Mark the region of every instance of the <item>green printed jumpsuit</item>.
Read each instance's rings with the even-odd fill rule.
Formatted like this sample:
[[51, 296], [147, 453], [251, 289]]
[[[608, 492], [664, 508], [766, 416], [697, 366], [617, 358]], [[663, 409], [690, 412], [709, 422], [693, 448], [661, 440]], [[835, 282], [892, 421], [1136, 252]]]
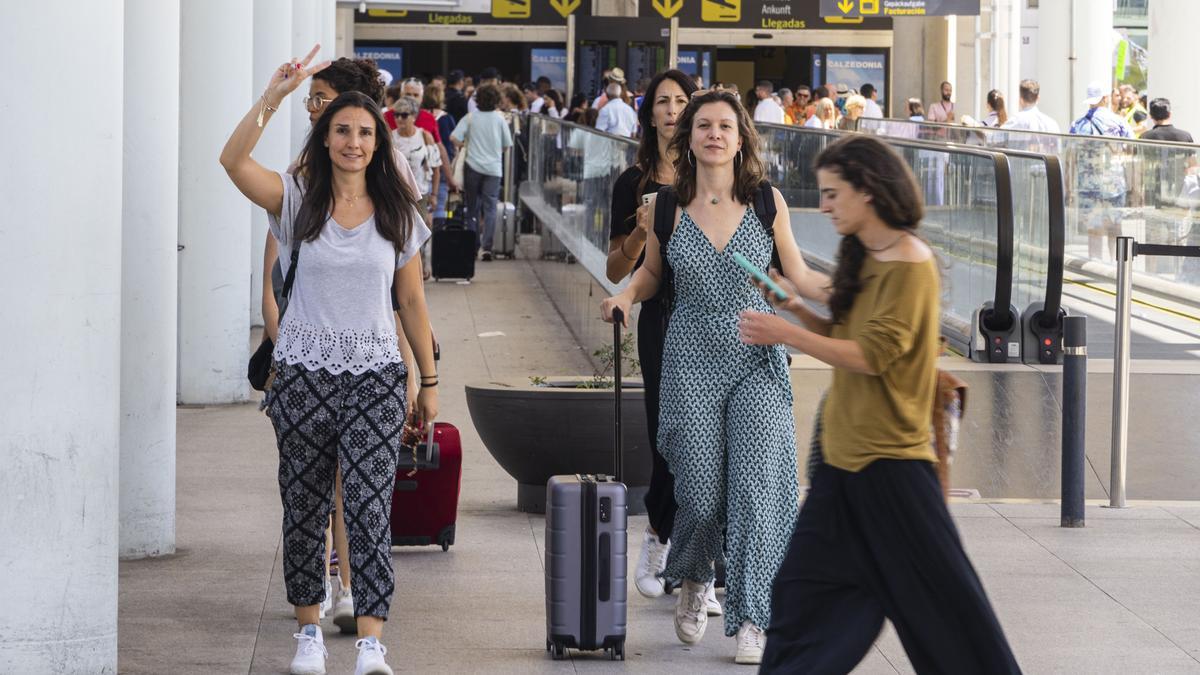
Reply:
[[664, 344], [658, 442], [675, 478], [675, 496], [679, 506], [664, 577], [706, 582], [713, 578], [713, 562], [723, 551], [727, 564], [725, 634], [732, 637], [745, 619], [764, 629], [769, 625], [772, 583], [786, 552], [798, 510], [797, 464], [792, 399], [785, 349], [781, 346], [751, 346], [739, 341], [739, 313], [745, 310], [774, 312], [731, 255], [737, 251], [764, 270], [769, 264], [774, 240], [750, 207], [724, 250], [719, 252], [684, 210], [665, 251], [673, 272], [674, 300]]

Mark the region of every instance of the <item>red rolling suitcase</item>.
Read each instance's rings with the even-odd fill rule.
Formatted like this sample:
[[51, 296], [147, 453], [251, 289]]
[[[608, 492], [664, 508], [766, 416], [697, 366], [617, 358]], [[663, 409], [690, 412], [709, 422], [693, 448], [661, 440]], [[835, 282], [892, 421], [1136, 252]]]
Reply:
[[397, 466], [397, 474], [391, 509], [392, 546], [441, 545], [445, 552], [454, 542], [457, 507], [460, 490], [462, 459], [462, 451], [459, 431], [451, 424], [438, 422], [429, 436], [411, 454], [402, 449]]

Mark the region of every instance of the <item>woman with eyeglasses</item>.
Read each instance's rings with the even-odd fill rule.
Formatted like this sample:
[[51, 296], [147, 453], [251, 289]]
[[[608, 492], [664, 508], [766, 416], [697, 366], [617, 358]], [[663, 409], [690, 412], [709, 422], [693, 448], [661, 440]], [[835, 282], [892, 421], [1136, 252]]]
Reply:
[[[342, 475], [339, 467], [335, 475], [332, 523], [326, 532], [325, 562], [326, 568], [325, 582], [326, 596], [320, 607], [319, 616], [332, 612], [332, 621], [343, 633], [357, 633], [349, 546], [343, 514]], [[360, 92], [377, 101], [383, 99], [383, 86], [378, 69], [373, 60], [339, 58], [309, 78], [309, 91], [303, 102], [314, 126], [329, 104], [343, 92]], [[279, 313], [284, 277], [278, 255], [278, 242], [273, 233], [267, 232], [265, 242], [262, 305], [265, 333], [278, 345]], [[397, 161], [397, 173], [402, 181], [416, 190], [416, 182], [407, 161]], [[398, 331], [398, 344], [405, 363], [414, 364], [413, 352], [403, 334]], [[407, 384], [407, 401], [415, 401], [418, 393], [417, 378], [410, 377]], [[335, 585], [329, 573], [330, 557], [334, 551], [337, 556], [337, 579]], [[302, 168], [294, 165], [292, 171]]]
[[[762, 657], [764, 630], [771, 619], [771, 583], [784, 556], [798, 507], [796, 447], [789, 371], [783, 346], [747, 346], [738, 339], [738, 314], [747, 309], [773, 312], [734, 257], [738, 253], [763, 270], [769, 265], [776, 249], [784, 271], [807, 298], [825, 299], [827, 278], [807, 268], [792, 233], [787, 205], [777, 188], [765, 189], [759, 137], [749, 115], [731, 90], [696, 93], [679, 118], [668, 150], [675, 157], [673, 189], [678, 205], [647, 236], [644, 261], [625, 291], [601, 302], [602, 317], [611, 323], [615, 307], [628, 317], [631, 305], [654, 298], [665, 283], [670, 307], [664, 339], [659, 404], [658, 446], [673, 475], [677, 506], [664, 577], [682, 581], [674, 616], [676, 636], [687, 645], [699, 643], [707, 627], [707, 587], [714, 578], [713, 561], [724, 555], [726, 562], [725, 636], [736, 637], [736, 664], [758, 664]], [[766, 200], [775, 207], [772, 222], [761, 222], [758, 208], [769, 214]], [[660, 191], [650, 206], [663, 199], [672, 193]]]
[[[380, 639], [395, 586], [391, 557], [390, 506], [405, 419], [408, 369], [398, 349], [396, 333], [401, 326], [420, 366], [421, 384], [415, 407], [422, 424], [432, 424], [438, 413], [437, 381], [431, 332], [421, 276], [419, 248], [430, 235], [416, 208], [417, 194], [399, 179], [389, 132], [376, 99], [358, 92], [341, 93], [318, 118], [291, 175], [269, 171], [251, 157], [273, 110], [310, 75], [321, 72], [325, 64], [309, 67], [317, 47], [302, 61], [292, 60], [276, 69], [263, 95], [240, 121], [221, 152], [220, 162], [240, 191], [268, 213], [272, 233], [287, 250], [297, 253], [295, 280], [273, 355], [275, 376], [267, 394], [267, 406], [276, 434], [280, 456], [279, 483], [283, 507], [283, 567], [288, 600], [294, 606], [300, 628], [291, 673], [324, 673], [327, 654], [319, 625], [319, 606], [324, 594], [320, 559], [325, 543], [320, 535], [330, 514], [335, 468], [342, 470], [358, 633], [357, 674], [391, 675]], [[398, 303], [399, 327], [395, 321], [393, 302]]]
[[397, 126], [392, 136], [396, 147], [407, 162], [416, 180], [417, 190], [422, 199], [421, 207], [427, 224], [430, 224], [430, 217], [440, 183], [442, 162], [439, 146], [428, 132], [416, 126], [417, 106], [413, 101], [407, 98], [402, 98], [393, 105]]

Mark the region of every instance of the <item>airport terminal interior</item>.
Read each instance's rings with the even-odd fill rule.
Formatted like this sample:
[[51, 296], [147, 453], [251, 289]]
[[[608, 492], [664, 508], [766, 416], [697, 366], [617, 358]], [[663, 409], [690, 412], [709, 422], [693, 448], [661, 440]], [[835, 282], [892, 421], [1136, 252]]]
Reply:
[[[0, 226], [0, 292], [10, 320], [4, 349], [0, 573], [9, 608], [0, 619], [0, 673], [721, 673], [1200, 673], [1200, 454], [1200, 155], [1200, 100], [1191, 55], [1200, 2], [1173, 0], [103, 0], [0, 5], [10, 158], [0, 177], [14, 211]], [[928, 263], [934, 282], [886, 294], [895, 261]], [[771, 265], [800, 300], [777, 308], [751, 280]], [[854, 175], [846, 153], [871, 151], [874, 164]], [[928, 290], [924, 318], [902, 314]]]

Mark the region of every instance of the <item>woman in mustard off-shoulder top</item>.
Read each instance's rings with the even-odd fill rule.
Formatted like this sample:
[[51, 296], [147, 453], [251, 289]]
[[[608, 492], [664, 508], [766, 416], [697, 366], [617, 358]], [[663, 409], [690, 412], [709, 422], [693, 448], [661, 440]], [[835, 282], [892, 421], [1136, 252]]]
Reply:
[[753, 344], [788, 344], [835, 367], [824, 410], [824, 463], [817, 468], [790, 542], [789, 552], [775, 579], [771, 619], [761, 673], [839, 673], [852, 671], [878, 637], [885, 617], [891, 620], [917, 673], [1014, 673], [1020, 670], [947, 510], [935, 472], [930, 433], [939, 333], [939, 274], [932, 250], [914, 233], [924, 213], [914, 175], [896, 153], [875, 138], [854, 135], [829, 145], [816, 160], [822, 212], [828, 214], [842, 238], [830, 301], [832, 320], [824, 320], [795, 299], [782, 306], [803, 319], [804, 329], [769, 314], [743, 312], [740, 329], [743, 341]]

